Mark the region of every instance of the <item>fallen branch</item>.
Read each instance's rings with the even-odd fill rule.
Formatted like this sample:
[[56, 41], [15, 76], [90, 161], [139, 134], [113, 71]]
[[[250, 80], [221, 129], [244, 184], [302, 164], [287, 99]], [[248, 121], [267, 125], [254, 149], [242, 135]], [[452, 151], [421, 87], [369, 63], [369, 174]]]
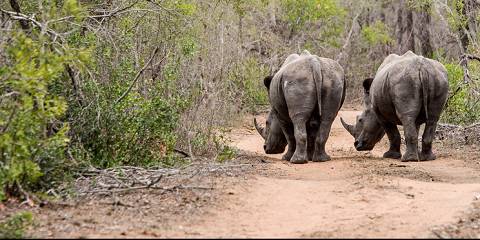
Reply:
[[142, 186], [126, 188], [114, 189], [106, 190], [108, 189], [94, 190], [85, 192], [87, 193], [96, 194], [119, 193], [123, 193], [131, 191], [139, 190], [144, 189], [150, 189], [163, 190], [164, 192], [173, 191], [179, 189], [194, 189], [207, 190], [211, 190], [215, 189], [212, 187], [192, 186], [187, 186], [179, 185], [177, 186], [170, 187], [150, 186]]

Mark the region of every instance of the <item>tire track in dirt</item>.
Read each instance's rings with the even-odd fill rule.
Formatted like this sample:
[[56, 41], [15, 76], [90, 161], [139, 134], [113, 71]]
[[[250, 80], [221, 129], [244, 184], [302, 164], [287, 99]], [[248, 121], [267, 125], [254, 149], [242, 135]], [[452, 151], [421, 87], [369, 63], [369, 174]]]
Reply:
[[[464, 211], [468, 208], [474, 199], [480, 192], [480, 171], [468, 167], [463, 160], [447, 154], [439, 154], [436, 161], [403, 163], [397, 160], [382, 159], [381, 154], [389, 147], [386, 138], [371, 152], [356, 152], [353, 147], [353, 139], [342, 127], [339, 121], [340, 116], [353, 122], [358, 111], [341, 111], [334, 123], [327, 145], [327, 152], [333, 157], [330, 162], [295, 165], [280, 160], [281, 155], [265, 155], [262, 150], [263, 140], [250, 125], [252, 117], [244, 124], [249, 127], [234, 130], [231, 135], [232, 145], [242, 150], [251, 152], [264, 156], [279, 173], [266, 176], [254, 176], [243, 183], [234, 186], [229, 190], [230, 194], [224, 197], [221, 203], [185, 231], [174, 236], [231, 237], [432, 237], [431, 227], [452, 222]], [[434, 147], [440, 147], [439, 142]]]

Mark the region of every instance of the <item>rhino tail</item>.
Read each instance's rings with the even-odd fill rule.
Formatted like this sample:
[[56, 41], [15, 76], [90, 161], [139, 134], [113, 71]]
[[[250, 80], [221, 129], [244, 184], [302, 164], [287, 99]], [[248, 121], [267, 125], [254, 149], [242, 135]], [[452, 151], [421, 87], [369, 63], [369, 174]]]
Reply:
[[429, 118], [428, 109], [428, 99], [429, 95], [428, 88], [428, 78], [429, 74], [422, 74], [423, 68], [420, 68], [419, 71], [419, 79], [421, 84], [423, 96], [423, 103], [425, 111], [426, 118], [427, 122]]
[[317, 61], [319, 60], [315, 60], [312, 65], [312, 69], [315, 87], [316, 88], [317, 100], [319, 111], [319, 116], [323, 115], [322, 114], [322, 95], [323, 77], [323, 72], [319, 62]]

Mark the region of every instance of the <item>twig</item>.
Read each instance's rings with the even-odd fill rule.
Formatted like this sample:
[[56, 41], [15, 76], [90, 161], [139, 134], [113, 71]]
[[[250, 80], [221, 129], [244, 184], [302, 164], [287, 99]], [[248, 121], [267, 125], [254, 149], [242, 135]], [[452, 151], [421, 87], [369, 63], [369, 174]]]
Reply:
[[156, 47], [152, 55], [148, 61], [136, 75], [134, 79], [126, 91], [116, 100], [115, 99], [114, 105], [116, 105], [117, 104], [127, 96], [133, 88], [133, 87], [136, 83], [142, 74], [147, 68], [150, 64], [156, 55], [159, 50], [159, 47]]
[[[38, 21], [34, 18], [26, 15], [19, 12], [15, 12], [9, 11], [2, 9], [0, 9], [0, 12], [2, 12], [10, 16], [12, 19], [22, 21], [26, 21], [30, 22], [35, 26], [39, 28], [43, 32], [45, 32], [51, 36], [52, 40], [58, 39], [59, 37], [62, 41], [63, 39], [60, 34], [48, 28], [47, 28], [46, 24], [43, 24]], [[24, 29], [25, 31], [29, 29]]]
[[11, 123], [16, 112], [17, 108], [14, 108], [11, 113], [6, 124], [5, 124], [0, 132], [1, 134], [5, 133]]
[[468, 61], [471, 60], [475, 60], [480, 61], [480, 57], [468, 54], [463, 54], [459, 63], [460, 67], [461, 65], [464, 71], [464, 83], [470, 83], [471, 81], [471, 79], [468, 68]]
[[112, 17], [131, 8], [138, 3], [138, 0], [127, 6], [122, 8], [118, 8], [118, 9], [113, 11], [106, 14], [100, 15], [96, 15], [90, 16], [88, 17], [93, 19], [98, 18], [103, 18]]
[[352, 36], [354, 27], [355, 25], [355, 21], [356, 23], [359, 16], [360, 16], [363, 11], [363, 6], [362, 8], [358, 14], [353, 18], [351, 27], [348, 34], [344, 44], [342, 47], [340, 54], [336, 57], [337, 62], [341, 62], [346, 54], [346, 52], [345, 54], [346, 49], [350, 43], [350, 40]]
[[190, 155], [184, 151], [176, 148], [174, 148], [174, 151], [179, 153], [183, 155], [185, 156], [183, 157], [190, 157]]
[[[21, 11], [19, 3], [18, 4], [17, 0], [10, 0], [10, 5], [15, 12], [20, 13], [21, 13]], [[29, 30], [30, 26], [29, 26], [27, 21], [25, 20], [21, 20], [19, 21], [22, 29], [26, 31], [27, 30]]]

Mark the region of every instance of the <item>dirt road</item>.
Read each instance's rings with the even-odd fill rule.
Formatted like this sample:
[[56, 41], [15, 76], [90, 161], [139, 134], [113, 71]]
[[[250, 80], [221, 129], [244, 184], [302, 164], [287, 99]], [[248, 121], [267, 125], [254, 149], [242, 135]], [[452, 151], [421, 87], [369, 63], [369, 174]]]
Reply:
[[[437, 151], [438, 159], [434, 161], [401, 163], [397, 160], [382, 159], [381, 155], [386, 150], [388, 142], [384, 139], [371, 153], [358, 152], [353, 149], [353, 139], [341, 126], [337, 117], [327, 144], [327, 151], [333, 158], [329, 162], [294, 165], [281, 160], [281, 155], [265, 155], [272, 163], [272, 167], [278, 169], [278, 173], [267, 176], [256, 176], [233, 188], [230, 195], [224, 199], [222, 203], [205, 218], [200, 220], [186, 232], [186, 236], [219, 237], [433, 237], [431, 229], [438, 225], [450, 223], [467, 210], [476, 197], [480, 197], [480, 171], [467, 166], [464, 159], [458, 159], [444, 151]], [[235, 130], [232, 134], [232, 145], [242, 150], [264, 155], [262, 148], [263, 140], [252, 128]], [[338, 114], [352, 123], [358, 112], [354, 111], [343, 111]], [[442, 149], [441, 143], [436, 143], [434, 147]]]
[[[108, 194], [95, 194], [84, 199], [73, 199], [71, 203], [35, 209], [36, 226], [31, 229], [30, 235], [36, 237], [62, 237], [77, 238], [100, 237], [327, 237], [435, 237], [433, 229], [445, 223], [453, 227], [447, 236], [466, 236], [457, 229], [466, 229], [468, 236], [478, 236], [480, 210], [470, 211], [473, 202], [476, 207], [480, 195], [480, 156], [478, 148], [472, 150], [472, 146], [451, 146], [438, 141], [434, 145], [438, 159], [434, 161], [405, 163], [380, 157], [387, 147], [387, 139], [382, 140], [372, 152], [357, 152], [353, 147], [353, 138], [342, 128], [338, 117], [333, 125], [326, 151], [332, 156], [332, 160], [327, 162], [296, 165], [281, 160], [281, 155], [264, 155], [263, 150], [263, 141], [252, 126], [252, 115], [230, 133], [231, 145], [241, 150], [239, 157], [225, 164], [197, 163], [206, 165], [174, 178], [165, 177], [156, 189], [148, 189], [115, 193], [114, 189]], [[117, 175], [101, 175], [93, 178], [81, 177], [76, 182], [77, 187], [98, 187], [107, 180], [119, 180]], [[338, 115], [353, 123], [358, 111], [341, 111]]]

